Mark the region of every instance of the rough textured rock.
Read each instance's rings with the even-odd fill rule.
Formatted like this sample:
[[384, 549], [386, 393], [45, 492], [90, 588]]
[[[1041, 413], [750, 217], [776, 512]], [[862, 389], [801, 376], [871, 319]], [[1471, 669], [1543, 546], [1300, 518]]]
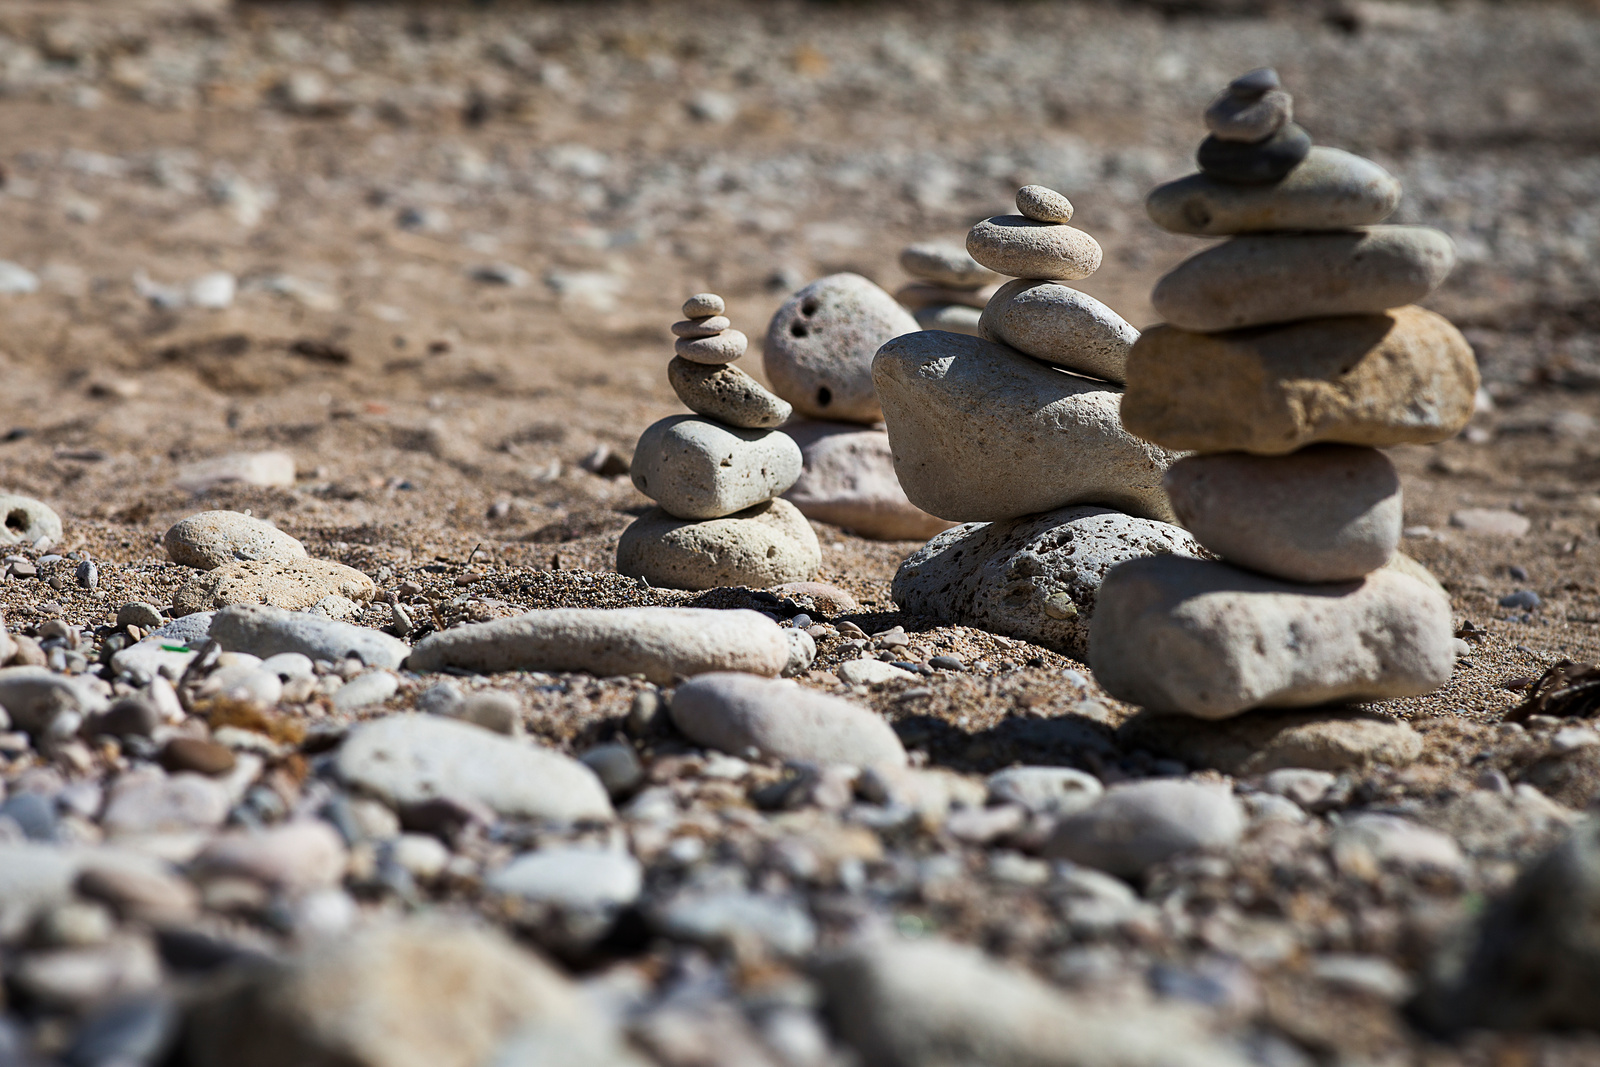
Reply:
[[674, 517], [699, 520], [724, 517], [783, 494], [800, 475], [802, 460], [800, 449], [790, 437], [777, 431], [728, 427], [696, 416], [672, 416], [650, 425], [640, 437], [634, 451], [630, 474], [634, 486]]
[[1070, 223], [1074, 213], [1074, 207], [1065, 195], [1042, 185], [1026, 185], [1018, 190], [1015, 200], [1019, 213], [1032, 220], [1048, 223]]
[[207, 511], [188, 516], [167, 530], [163, 542], [169, 557], [176, 563], [209, 571], [241, 561], [282, 561], [306, 558], [307, 552], [299, 541], [268, 523], [245, 514], [231, 511]]
[[1073, 1000], [1025, 971], [989, 960], [977, 949], [934, 938], [913, 941], [887, 940], [868, 942], [821, 957], [814, 969], [834, 1031], [865, 1063], [885, 1067], [953, 1067], [978, 1064], [1014, 1067], [1244, 1067], [1247, 1061], [1202, 1033], [1187, 1014], [1162, 1009], [1122, 1007], [1113, 1012]]
[[769, 325], [763, 352], [763, 368], [775, 392], [803, 416], [874, 424], [882, 416], [873, 388], [871, 366], [874, 353], [890, 338], [920, 330], [915, 319], [886, 292], [861, 275], [842, 273], [822, 278], [797, 292], [776, 312]]
[[1234, 452], [1182, 458], [1169, 469], [1163, 482], [1178, 518], [1203, 546], [1234, 564], [1293, 581], [1314, 582], [1354, 580], [1383, 566], [1397, 548], [1402, 534], [1402, 505], [1400, 479], [1388, 457], [1375, 449], [1337, 445], [1316, 445], [1285, 456], [1263, 457]]
[[884, 540], [923, 539], [950, 527], [950, 522], [925, 513], [910, 502], [899, 482], [887, 432], [852, 424], [801, 421], [784, 426], [783, 431], [795, 440], [802, 452], [804, 465], [801, 475], [785, 496], [808, 518], [843, 527], [863, 537]]
[[1139, 332], [1098, 299], [1056, 282], [1019, 279], [1002, 286], [981, 313], [980, 336], [1007, 345], [1034, 358], [1087, 375], [1119, 384], [1123, 382], [1128, 351], [1139, 336]]
[[875, 713], [841, 698], [783, 681], [764, 680], [745, 674], [721, 673], [700, 676], [676, 687], [669, 707], [674, 725], [693, 741], [738, 756], [753, 748], [766, 758], [868, 766], [883, 764], [902, 766], [908, 761], [901, 742], [889, 724]]
[[1088, 648], [1089, 622], [1094, 614], [1099, 586], [1112, 567], [1129, 560], [1162, 553], [1201, 554], [1200, 545], [1179, 527], [1096, 507], [1073, 506], [1038, 515], [988, 524], [967, 524], [937, 535], [900, 565], [892, 585], [892, 596], [904, 612], [980, 627], [1082, 658]]
[[1379, 570], [1361, 582], [1310, 586], [1283, 582], [1218, 563], [1170, 556], [1132, 561], [1114, 570], [1103, 583], [1090, 634], [1089, 661], [1097, 679], [1112, 695], [1157, 711], [1181, 712], [1209, 719], [1225, 718], [1255, 707], [1302, 707], [1344, 700], [1383, 699], [1429, 693], [1449, 681], [1455, 660], [1449, 601], [1418, 581], [1391, 570]]
[[423, 714], [397, 714], [355, 726], [337, 753], [336, 768], [341, 779], [397, 808], [443, 797], [478, 802], [505, 816], [563, 821], [611, 819], [613, 812], [605, 787], [587, 766], [560, 753], [440, 716]]
[[644, 607], [612, 609], [563, 608], [529, 612], [512, 618], [460, 626], [428, 636], [416, 645], [405, 666], [421, 673], [454, 667], [484, 672], [519, 670], [585, 671], [602, 677], [640, 672], [656, 684], [670, 684], [676, 676], [718, 671], [739, 671], [768, 676], [778, 676], [790, 656], [787, 642], [779, 626], [755, 611], [688, 608]]
[[1379, 764], [1399, 767], [1412, 763], [1422, 752], [1422, 737], [1403, 720], [1364, 710], [1329, 710], [1295, 711], [1261, 709], [1214, 723], [1189, 716], [1143, 712], [1124, 723], [1118, 732], [1124, 743], [1182, 761], [1192, 767], [1214, 769], [1235, 776], [1257, 775], [1281, 768], [1303, 768], [1336, 773], [1363, 770]]
[[62, 521], [55, 511], [40, 501], [21, 495], [0, 493], [0, 544], [34, 543], [44, 537], [58, 543], [63, 535]]
[[1315, 319], [1286, 326], [1211, 336], [1159, 325], [1143, 332], [1128, 356], [1128, 388], [1121, 401], [1122, 421], [1130, 433], [1170, 448], [1214, 452], [1235, 450], [1278, 456], [1317, 442], [1383, 446], [1443, 441], [1460, 431], [1471, 418], [1479, 377], [1472, 349], [1457, 329], [1439, 315], [1410, 306], [1379, 315]]
[[645, 513], [623, 532], [617, 546], [617, 568], [622, 573], [660, 587], [699, 590], [736, 585], [760, 588], [785, 583], [814, 580], [821, 564], [821, 550], [815, 534], [801, 512], [792, 504], [782, 499], [765, 502], [725, 518], [696, 522], [678, 519], [657, 507]]
[[368, 929], [347, 938], [319, 945], [299, 957], [267, 963], [207, 986], [189, 1013], [183, 1040], [186, 1062], [202, 1067], [479, 1067], [502, 1041], [529, 1023], [567, 1019], [601, 1027], [575, 988], [553, 968], [490, 931], [436, 920], [416, 920]]
[[1173, 517], [1159, 479], [1175, 456], [1125, 432], [1119, 413], [1120, 389], [1058, 371], [993, 342], [940, 332], [921, 332], [886, 343], [874, 361], [874, 374], [896, 460], [896, 471], [909, 499], [927, 512], [949, 520], [990, 522], [1030, 515], [1073, 504], [1098, 504], [1169, 522]]
[[236, 604], [264, 604], [295, 611], [312, 607], [325, 597], [335, 595], [359, 602], [371, 601], [377, 586], [368, 576], [348, 566], [318, 559], [258, 562], [250, 561], [237, 562], [195, 575], [174, 594], [172, 614], [178, 616], [219, 609]]
[[1343, 229], [1379, 223], [1393, 212], [1401, 199], [1401, 183], [1377, 164], [1339, 149], [1314, 146], [1305, 160], [1278, 183], [1263, 185], [1226, 184], [1199, 173], [1156, 187], [1145, 202], [1148, 215], [1158, 226], [1171, 232], [1209, 236], [1278, 231]]
[[212, 617], [209, 632], [227, 651], [241, 651], [265, 658], [289, 652], [336, 663], [353, 654], [370, 667], [398, 668], [412, 649], [405, 642], [376, 630], [336, 621], [311, 613], [290, 611], [265, 605], [239, 605], [220, 610]]
[[1413, 303], [1430, 294], [1444, 279], [1456, 260], [1453, 245], [1441, 231], [1416, 226], [1378, 226], [1345, 232], [1237, 237], [1189, 258], [1157, 282], [1150, 297], [1156, 311], [1172, 326], [1195, 331], [1223, 331], [1323, 316], [1371, 314]]
[[942, 242], [923, 242], [910, 245], [902, 250], [899, 259], [901, 267], [910, 275], [938, 285], [958, 289], [975, 289], [999, 280], [997, 274], [973, 260], [962, 245]]
[[1102, 251], [1095, 239], [1086, 232], [1064, 224], [1040, 222], [1021, 215], [1002, 215], [985, 220], [972, 227], [967, 236], [967, 250], [975, 260], [999, 274], [1017, 278], [1077, 280], [1091, 276], [1101, 265]]
[[1154, 779], [1113, 786], [1094, 804], [1058, 823], [1043, 851], [1046, 856], [1065, 859], [1124, 877], [1136, 877], [1152, 866], [1178, 854], [1201, 848], [1225, 849], [1237, 842], [1245, 827], [1244, 813], [1226, 785], [1167, 779]]
[[706, 365], [676, 357], [668, 364], [668, 380], [680, 400], [697, 414], [731, 426], [749, 429], [766, 429], [778, 427], [792, 415], [792, 406], [773, 394], [747, 373], [732, 365]]

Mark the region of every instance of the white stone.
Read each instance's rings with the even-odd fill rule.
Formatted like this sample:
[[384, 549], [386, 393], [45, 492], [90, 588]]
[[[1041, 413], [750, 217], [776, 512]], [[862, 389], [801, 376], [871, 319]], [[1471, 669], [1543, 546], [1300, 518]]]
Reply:
[[59, 515], [47, 505], [32, 498], [14, 494], [0, 493], [0, 544], [34, 543], [46, 537], [52, 542], [59, 542], [63, 535], [63, 526]]
[[1466, 508], [1454, 511], [1450, 517], [1450, 525], [1473, 534], [1519, 539], [1527, 534], [1533, 526], [1529, 518], [1516, 512], [1500, 509]]
[[625, 852], [579, 847], [553, 847], [519, 855], [505, 866], [487, 876], [485, 883], [490, 890], [526, 900], [575, 908], [613, 908], [629, 905], [637, 899], [642, 889], [643, 873], [639, 863]]
[[917, 675], [893, 664], [875, 659], [868, 658], [843, 661], [836, 669], [836, 675], [845, 683], [851, 685], [874, 685], [897, 680], [915, 680]]
[[1168, 522], [1173, 516], [1159, 480], [1175, 454], [1129, 435], [1120, 424], [1120, 389], [1045, 366], [1007, 347], [980, 339], [939, 332], [918, 332], [886, 343], [874, 361], [874, 379], [881, 399], [900, 483], [913, 504], [951, 522], [990, 522], [1034, 514], [1073, 504], [1097, 504]]
[[1030, 811], [1061, 817], [1081, 811], [1095, 803], [1104, 791], [1100, 781], [1088, 773], [1071, 768], [1048, 766], [1022, 766], [1009, 768], [990, 775], [987, 781], [990, 799], [996, 803], [1018, 804]]
[[871, 369], [874, 352], [891, 338], [920, 330], [916, 320], [886, 292], [860, 275], [845, 273], [825, 277], [796, 292], [775, 314], [768, 326], [762, 364], [774, 391], [803, 416], [872, 424], [882, 417], [875, 394]]
[[692, 362], [708, 365], [722, 365], [732, 363], [744, 355], [748, 347], [748, 337], [737, 329], [727, 329], [710, 336], [694, 338], [678, 337], [673, 348], [676, 356]]
[[1064, 224], [1041, 222], [1019, 215], [1003, 215], [981, 221], [970, 230], [966, 242], [968, 251], [978, 262], [1000, 274], [1018, 278], [1047, 279], [1068, 281], [1086, 278], [1099, 269], [1103, 252], [1093, 237], [1083, 231]]
[[398, 691], [399, 679], [393, 672], [385, 670], [375, 670], [361, 674], [347, 682], [334, 693], [331, 699], [334, 710], [342, 712], [350, 712], [386, 701]]
[[1045, 186], [1035, 184], [1024, 186], [1018, 190], [1015, 200], [1019, 212], [1024, 216], [1037, 222], [1066, 224], [1071, 222], [1074, 212], [1074, 207], [1066, 196]]
[[650, 425], [638, 439], [630, 471], [634, 486], [674, 517], [698, 520], [725, 517], [783, 494], [798, 479], [802, 466], [801, 450], [789, 436], [776, 431], [732, 428], [695, 416], [673, 416]]
[[337, 886], [344, 876], [348, 858], [343, 839], [330, 824], [317, 819], [302, 819], [281, 824], [265, 830], [236, 832], [222, 835], [210, 842], [194, 860], [195, 868], [203, 877], [236, 876], [258, 881], [275, 889], [296, 894]]
[[821, 564], [821, 548], [813, 529], [799, 510], [785, 499], [766, 502], [724, 518], [702, 521], [682, 520], [654, 507], [623, 531], [617, 546], [617, 569], [622, 574], [643, 579], [653, 586], [697, 590], [739, 585], [760, 588], [815, 579]]
[[188, 516], [167, 530], [162, 541], [169, 557], [176, 563], [205, 570], [227, 565], [242, 560], [286, 560], [307, 558], [307, 552], [299, 541], [268, 523], [245, 514], [231, 511], [207, 511]]
[[680, 400], [695, 413], [729, 426], [753, 429], [769, 429], [782, 425], [792, 415], [792, 407], [739, 368], [729, 365], [716, 366], [701, 364], [675, 357], [668, 365], [668, 380]]
[[266, 605], [237, 605], [217, 611], [211, 619], [207, 632], [227, 650], [248, 652], [264, 658], [296, 653], [312, 660], [324, 660], [337, 663], [353, 655], [369, 666], [396, 669], [412, 651], [405, 642], [376, 630], [337, 621], [307, 612], [295, 612]]
[[799, 421], [784, 426], [782, 431], [795, 440], [802, 452], [804, 469], [785, 497], [810, 519], [842, 527], [862, 537], [880, 540], [923, 539], [948, 528], [951, 522], [931, 515], [912, 504], [900, 486], [887, 432], [854, 424]]
[[789, 644], [790, 653], [789, 658], [782, 673], [783, 677], [794, 677], [809, 670], [817, 655], [815, 640], [804, 630], [786, 627], [784, 634]]
[[670, 707], [673, 722], [691, 741], [737, 755], [752, 747], [768, 758], [866, 766], [881, 764], [900, 766], [906, 764], [906, 752], [890, 725], [871, 711], [843, 699], [783, 681], [765, 680], [742, 674], [720, 673], [697, 677], [675, 688]]
[[1132, 877], [1175, 855], [1200, 848], [1225, 849], [1234, 845], [1242, 835], [1246, 817], [1226, 785], [1167, 779], [1154, 779], [1114, 786], [1095, 803], [1058, 824], [1043, 852], [1049, 857], [1066, 859], [1120, 876]]
[[1089, 295], [1057, 282], [1017, 279], [1001, 287], [982, 312], [979, 336], [1011, 347], [1027, 355], [1076, 372], [1119, 384], [1124, 382], [1127, 355], [1140, 332], [1104, 304]]

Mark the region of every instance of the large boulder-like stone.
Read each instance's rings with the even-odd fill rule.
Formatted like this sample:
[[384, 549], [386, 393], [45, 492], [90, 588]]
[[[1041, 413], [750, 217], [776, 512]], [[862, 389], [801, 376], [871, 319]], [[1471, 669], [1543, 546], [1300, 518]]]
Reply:
[[700, 521], [681, 520], [656, 507], [648, 511], [622, 532], [617, 549], [617, 569], [624, 575], [643, 579], [657, 587], [698, 590], [727, 586], [764, 587], [815, 580], [821, 564], [821, 547], [806, 517], [790, 502], [778, 498], [723, 518]]
[[775, 392], [805, 417], [872, 424], [882, 417], [874, 391], [871, 368], [874, 352], [892, 337], [921, 330], [914, 317], [888, 293], [861, 275], [842, 273], [821, 278], [795, 293], [776, 313], [769, 324], [763, 354], [763, 369]]
[[1112, 567], [1129, 560], [1159, 554], [1202, 555], [1200, 545], [1180, 527], [1097, 507], [1071, 506], [1043, 514], [988, 524], [967, 524], [937, 535], [900, 565], [891, 588], [894, 599], [905, 612], [973, 626], [1035, 643], [1081, 659], [1085, 655], [1099, 587]]
[[803, 472], [785, 496], [808, 518], [842, 527], [863, 537], [882, 540], [924, 539], [950, 527], [950, 522], [925, 513], [909, 501], [897, 477], [887, 432], [854, 424], [799, 421], [782, 428], [800, 447], [804, 461]]
[[874, 361], [874, 374], [900, 481], [912, 503], [941, 518], [962, 522], [994, 522], [1047, 511], [1073, 504], [1096, 504], [1167, 522], [1174, 518], [1160, 480], [1175, 455], [1132, 436], [1123, 428], [1120, 416], [1121, 389], [1046, 366], [1005, 346], [984, 340], [941, 332], [923, 332], [894, 339], [882, 347]]
[[1279, 456], [1320, 441], [1378, 447], [1443, 441], [1463, 429], [1472, 416], [1479, 377], [1471, 346], [1446, 319], [1419, 307], [1403, 307], [1384, 314], [1317, 319], [1278, 327], [1211, 336], [1161, 325], [1145, 331], [1129, 352], [1127, 389], [1121, 400], [1121, 420], [1130, 433], [1170, 448], [1205, 452], [1240, 451]]
[[1267, 184], [1222, 183], [1199, 172], [1155, 188], [1146, 200], [1147, 215], [1160, 227], [1174, 233], [1219, 236], [1258, 232], [1317, 230], [1340, 230], [1379, 223], [1393, 212], [1401, 199], [1401, 183], [1377, 164], [1336, 148], [1314, 146], [1304, 160], [1279, 182]]

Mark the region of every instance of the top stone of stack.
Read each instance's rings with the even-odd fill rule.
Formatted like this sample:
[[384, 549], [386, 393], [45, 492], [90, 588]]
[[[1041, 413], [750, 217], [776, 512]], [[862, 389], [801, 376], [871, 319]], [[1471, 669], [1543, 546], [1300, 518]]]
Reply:
[[690, 297], [683, 305], [684, 320], [673, 324], [672, 331], [676, 338], [675, 354], [696, 363], [711, 365], [729, 364], [743, 356], [748, 346], [748, 338], [743, 332], [731, 328], [731, 321], [724, 315], [725, 303], [717, 294], [701, 293]]
[[1093, 274], [1101, 265], [1102, 249], [1090, 235], [1067, 224], [1074, 210], [1066, 196], [1042, 186], [1032, 185], [1020, 189], [1016, 200], [1020, 214], [996, 216], [980, 222], [969, 231], [966, 248], [974, 260], [997, 273], [1016, 278], [1048, 280], [1080, 280]]

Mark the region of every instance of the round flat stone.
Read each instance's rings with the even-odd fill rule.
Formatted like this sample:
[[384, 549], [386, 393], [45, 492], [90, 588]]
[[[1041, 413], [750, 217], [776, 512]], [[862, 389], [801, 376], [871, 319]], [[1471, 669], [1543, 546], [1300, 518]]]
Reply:
[[967, 250], [976, 261], [1000, 274], [1018, 278], [1076, 280], [1088, 277], [1099, 268], [1102, 258], [1102, 249], [1089, 234], [1064, 224], [1039, 222], [1021, 215], [994, 216], [975, 225], [968, 233]]
[[673, 324], [671, 330], [675, 337], [693, 339], [713, 337], [730, 328], [732, 323], [726, 316], [716, 315], [682, 320]]
[[712, 336], [695, 338], [679, 337], [675, 343], [675, 355], [694, 362], [711, 365], [719, 365], [731, 363], [743, 356], [748, 346], [748, 337], [739, 330], [725, 329]]
[[753, 430], [731, 427], [694, 416], [673, 416], [650, 425], [638, 439], [629, 473], [635, 487], [674, 516], [687, 519], [710, 519], [730, 515], [782, 494], [794, 484], [802, 469], [801, 451], [791, 438], [775, 430]]
[[885, 291], [860, 275], [844, 273], [824, 277], [803, 288], [782, 305], [769, 323], [763, 354], [763, 368], [774, 392], [794, 406], [796, 413], [811, 418], [873, 424], [883, 417], [872, 384], [871, 363], [878, 348], [893, 337], [919, 331], [918, 322]]
[[1304, 162], [1280, 182], [1269, 185], [1243, 185], [1224, 183], [1199, 173], [1156, 187], [1145, 201], [1150, 220], [1169, 232], [1210, 236], [1279, 231], [1347, 229], [1375, 224], [1390, 216], [1401, 200], [1401, 183], [1375, 163], [1342, 150], [1315, 146]]
[[1037, 359], [1113, 383], [1123, 383], [1127, 354], [1140, 333], [1106, 305], [1086, 294], [1056, 282], [1017, 279], [1001, 287], [982, 312], [979, 325], [980, 336], [1012, 347]]
[[1288, 122], [1265, 140], [1253, 142], [1223, 139], [1214, 134], [1203, 141], [1197, 153], [1197, 163], [1203, 172], [1219, 181], [1243, 184], [1271, 183], [1281, 180], [1306, 158], [1312, 146], [1310, 135], [1300, 126]]
[[1448, 236], [1432, 228], [1412, 226], [1376, 226], [1348, 232], [1249, 236], [1238, 237], [1191, 257], [1159, 280], [1151, 295], [1152, 305], [1168, 324], [1188, 330], [1216, 332], [1324, 316], [1363, 315], [1411, 304], [1427, 296], [1441, 284], [1456, 260], [1453, 246]]
[[1216, 138], [1223, 141], [1253, 143], [1265, 140], [1293, 121], [1292, 96], [1281, 90], [1272, 90], [1255, 97], [1243, 96], [1225, 90], [1207, 109], [1204, 117], [1207, 127]]
[[926, 242], [908, 245], [900, 254], [900, 266], [911, 276], [936, 285], [958, 290], [979, 288], [997, 281], [997, 274], [975, 261], [960, 244], [940, 242]]
[[739, 368], [730, 364], [711, 366], [676, 357], [668, 364], [668, 380], [680, 400], [696, 413], [732, 427], [751, 429], [767, 429], [782, 425], [792, 415], [792, 407]]
[[617, 568], [623, 575], [647, 580], [654, 587], [700, 590], [726, 586], [764, 588], [787, 583], [815, 581], [821, 561], [820, 546], [809, 523], [793, 504], [781, 499], [766, 502], [729, 517], [699, 522], [679, 520], [657, 507], [647, 512], [625, 530], [618, 541]]
[[1018, 190], [1015, 200], [1019, 213], [1032, 220], [1048, 223], [1070, 223], [1075, 210], [1069, 199], [1061, 193], [1041, 185], [1027, 185]]
[[725, 302], [719, 295], [712, 293], [701, 293], [690, 296], [682, 306], [681, 312], [685, 317], [690, 319], [708, 316], [720, 316], [724, 314], [726, 309]]

